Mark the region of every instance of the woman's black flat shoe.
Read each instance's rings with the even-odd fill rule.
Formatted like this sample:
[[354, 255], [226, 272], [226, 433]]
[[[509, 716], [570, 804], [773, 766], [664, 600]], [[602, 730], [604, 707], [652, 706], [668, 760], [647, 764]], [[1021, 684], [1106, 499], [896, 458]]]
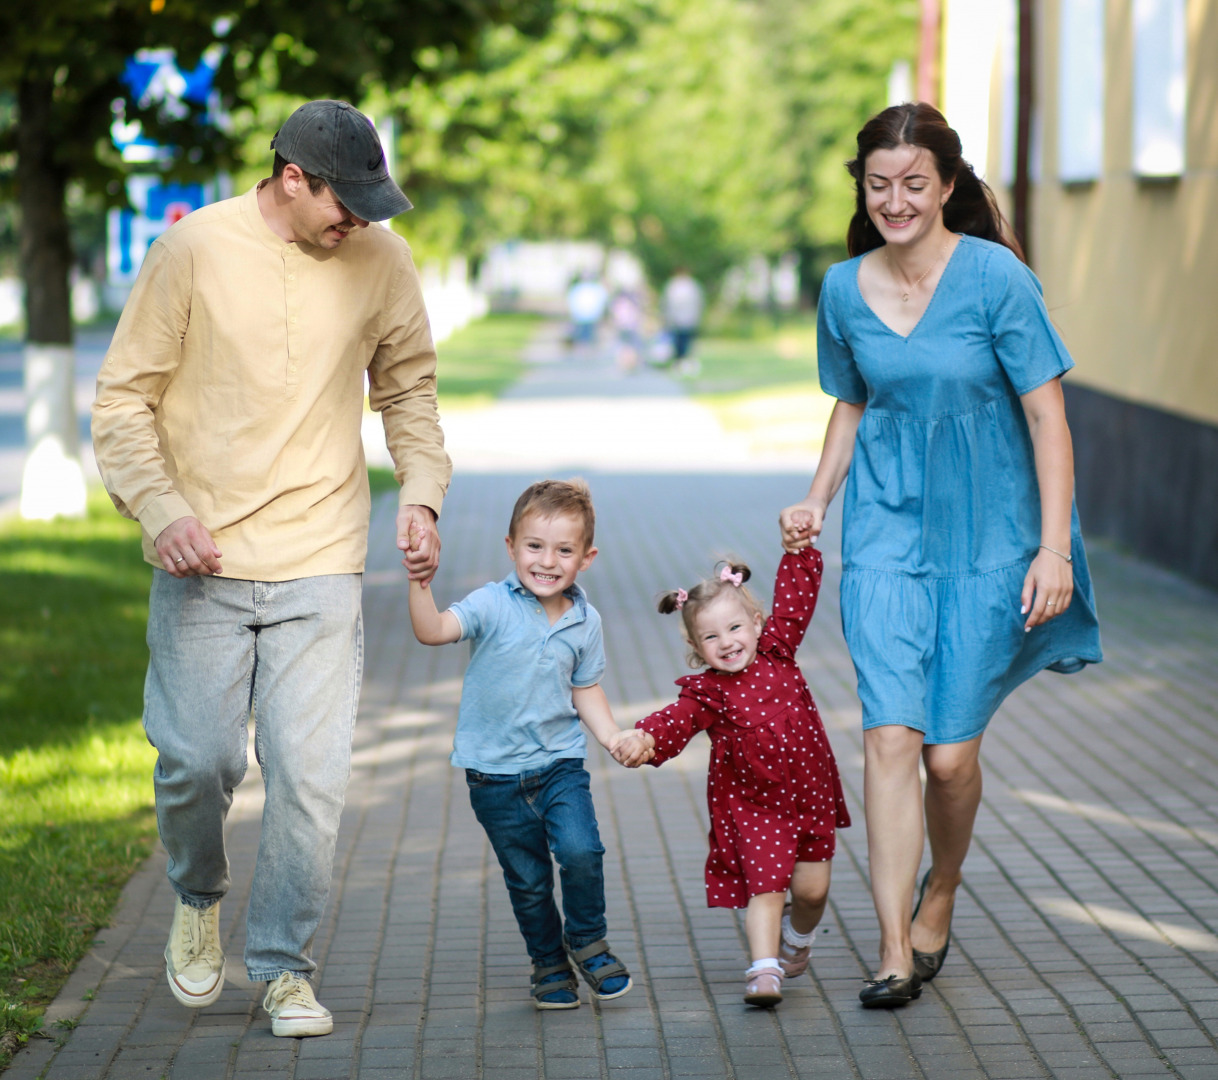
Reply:
[[893, 974], [882, 980], [867, 980], [858, 995], [863, 1008], [890, 1008], [903, 1005], [920, 997], [922, 990], [922, 981], [916, 972], [905, 978]]
[[[938, 974], [944, 962], [948, 952], [950, 943], [950, 920], [949, 918], [948, 938], [942, 948], [934, 952], [923, 952], [913, 948], [913, 959], [914, 971], [922, 982], [929, 982]], [[922, 880], [918, 901], [911, 918], [911, 923], [916, 917], [924, 896], [933, 867], [927, 871]]]

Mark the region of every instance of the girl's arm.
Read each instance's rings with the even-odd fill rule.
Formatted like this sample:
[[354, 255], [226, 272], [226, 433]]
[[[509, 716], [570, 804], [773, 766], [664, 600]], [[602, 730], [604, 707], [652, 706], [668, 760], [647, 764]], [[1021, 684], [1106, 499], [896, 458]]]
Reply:
[[1074, 468], [1072, 442], [1066, 418], [1059, 376], [1020, 397], [1030, 431], [1041, 506], [1041, 547], [1028, 570], [1021, 594], [1021, 613], [1028, 613], [1025, 632], [1063, 613], [1070, 605], [1073, 592], [1073, 569], [1066, 557], [1071, 555], [1071, 531]]
[[449, 611], [439, 612], [435, 602], [433, 590], [416, 579], [409, 582], [409, 612], [415, 636], [422, 644], [439, 645], [457, 642], [461, 635], [461, 627], [456, 615]]
[[654, 753], [649, 763], [657, 766], [678, 755], [696, 734], [711, 727], [718, 714], [687, 690], [683, 690], [676, 702], [640, 720], [635, 728], [649, 736]]
[[779, 516], [783, 549], [792, 553], [815, 543], [823, 527], [824, 516], [830, 503], [847, 476], [852, 458], [856, 433], [865, 409], [865, 403], [852, 403], [838, 400], [834, 406], [826, 431], [821, 457], [808, 494], [803, 500], [783, 510]]
[[775, 580], [772, 609], [766, 633], [786, 644], [793, 654], [802, 641], [815, 609], [823, 573], [823, 556], [815, 548], [805, 547], [798, 552], [785, 554], [780, 561]]

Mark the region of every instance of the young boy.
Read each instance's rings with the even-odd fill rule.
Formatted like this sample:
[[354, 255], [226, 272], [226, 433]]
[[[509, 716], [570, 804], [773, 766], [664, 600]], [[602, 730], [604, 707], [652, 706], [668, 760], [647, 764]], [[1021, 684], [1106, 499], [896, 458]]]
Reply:
[[[579, 721], [624, 765], [638, 765], [647, 755], [644, 741], [618, 730], [599, 682], [605, 666], [600, 618], [575, 578], [594, 561], [594, 512], [588, 487], [581, 481], [544, 481], [531, 485], [516, 501], [505, 543], [515, 569], [502, 582], [485, 585], [441, 614], [430, 589], [411, 581], [409, 606], [414, 633], [421, 643], [435, 645], [471, 640], [471, 656], [464, 680], [451, 764], [465, 768], [472, 806], [499, 859], [517, 922], [533, 963], [532, 992], [537, 1009], [571, 1009], [579, 1005], [573, 961], [599, 1000], [618, 998], [631, 990], [631, 977], [604, 940], [606, 929], [601, 845], [584, 759], [587, 745]], [[565, 926], [554, 899], [552, 854], [560, 869]]]

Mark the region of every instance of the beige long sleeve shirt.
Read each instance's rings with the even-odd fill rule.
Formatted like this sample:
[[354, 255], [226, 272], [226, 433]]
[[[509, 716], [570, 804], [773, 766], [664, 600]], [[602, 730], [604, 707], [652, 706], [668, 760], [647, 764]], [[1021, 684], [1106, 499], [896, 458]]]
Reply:
[[401, 490], [400, 504], [423, 504], [438, 513], [452, 472], [436, 410], [436, 358], [417, 274], [407, 244], [392, 232], [375, 226], [353, 232], [333, 251], [281, 240], [262, 219], [255, 190], [191, 213], [151, 246], [99, 374], [91, 425], [99, 470], [117, 508], [143, 525], [145, 559], [160, 567], [152, 542], [168, 524], [184, 516], [196, 516], [214, 537], [226, 577], [273, 581], [364, 570], [370, 504], [361, 434], [366, 371], [371, 407], [380, 412]]

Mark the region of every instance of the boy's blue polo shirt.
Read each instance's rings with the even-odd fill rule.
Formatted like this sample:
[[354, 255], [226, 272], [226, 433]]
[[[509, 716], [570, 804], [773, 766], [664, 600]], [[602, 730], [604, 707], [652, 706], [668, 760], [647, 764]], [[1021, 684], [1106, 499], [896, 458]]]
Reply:
[[491, 774], [511, 775], [539, 770], [563, 758], [584, 759], [588, 746], [572, 701], [572, 688], [598, 684], [605, 667], [601, 618], [577, 583], [565, 591], [573, 605], [552, 627], [539, 600], [523, 586], [514, 570], [500, 583], [489, 583], [450, 607], [461, 627], [461, 639], [472, 641], [470, 661], [465, 674], [451, 764]]

